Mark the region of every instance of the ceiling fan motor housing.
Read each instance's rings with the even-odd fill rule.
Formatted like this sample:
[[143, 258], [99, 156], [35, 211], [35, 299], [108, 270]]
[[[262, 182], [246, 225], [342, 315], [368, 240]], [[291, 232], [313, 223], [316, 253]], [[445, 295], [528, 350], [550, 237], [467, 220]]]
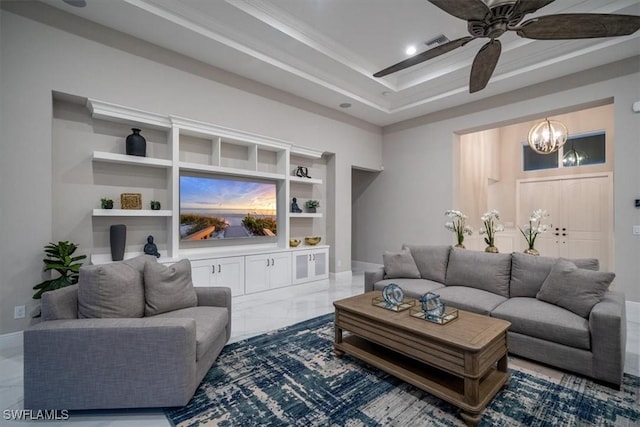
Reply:
[[483, 20], [468, 20], [468, 31], [472, 36], [479, 37], [485, 37], [494, 39], [499, 37], [511, 27], [515, 26], [522, 20], [524, 15], [516, 12], [515, 6], [517, 2], [516, 0], [483, 0], [489, 8], [489, 12], [486, 15]]

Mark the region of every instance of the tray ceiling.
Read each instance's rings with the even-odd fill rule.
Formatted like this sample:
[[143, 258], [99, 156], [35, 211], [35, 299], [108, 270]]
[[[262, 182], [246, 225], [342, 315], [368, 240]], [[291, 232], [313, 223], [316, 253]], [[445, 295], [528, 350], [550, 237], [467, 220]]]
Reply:
[[[443, 34], [451, 40], [467, 35], [466, 22], [449, 15], [425, 0], [94, 0], [86, 0], [87, 6], [79, 9], [59, 0], [44, 0], [46, 4], [250, 79], [254, 80], [381, 126], [482, 99], [640, 54], [640, 32], [625, 37], [568, 41], [532, 41], [507, 32], [501, 39], [503, 52], [495, 72], [486, 89], [474, 94], [468, 94], [468, 78], [473, 57], [483, 44], [484, 40], [476, 40], [450, 53], [380, 79], [372, 77], [373, 73], [408, 57], [404, 51], [411, 44], [420, 52], [427, 49], [426, 42]], [[583, 12], [640, 14], [640, 0], [558, 0], [527, 17], [557, 13]], [[351, 108], [339, 108], [342, 103], [351, 103]]]

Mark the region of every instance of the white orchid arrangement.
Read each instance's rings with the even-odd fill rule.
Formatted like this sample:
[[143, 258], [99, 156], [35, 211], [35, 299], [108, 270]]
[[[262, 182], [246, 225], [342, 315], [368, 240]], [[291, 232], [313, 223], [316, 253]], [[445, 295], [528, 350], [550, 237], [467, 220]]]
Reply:
[[547, 231], [548, 229], [547, 225], [542, 223], [543, 220], [549, 216], [549, 215], [545, 209], [535, 209], [532, 213], [527, 224], [524, 225], [524, 228], [520, 228], [520, 230], [528, 244], [529, 249], [534, 249], [535, 241], [538, 235]]
[[447, 210], [445, 213], [445, 217], [446, 216], [452, 219], [452, 220], [445, 223], [445, 227], [446, 229], [456, 233], [458, 245], [462, 245], [464, 240], [464, 234], [470, 235], [473, 233], [473, 229], [469, 226], [466, 223], [467, 216], [461, 212], [457, 210]]
[[487, 237], [484, 238], [485, 243], [490, 247], [495, 247], [495, 233], [498, 232], [504, 231], [504, 226], [497, 222], [500, 216], [499, 211], [494, 209], [485, 213], [481, 218], [483, 225], [479, 230], [479, 234], [487, 234]]

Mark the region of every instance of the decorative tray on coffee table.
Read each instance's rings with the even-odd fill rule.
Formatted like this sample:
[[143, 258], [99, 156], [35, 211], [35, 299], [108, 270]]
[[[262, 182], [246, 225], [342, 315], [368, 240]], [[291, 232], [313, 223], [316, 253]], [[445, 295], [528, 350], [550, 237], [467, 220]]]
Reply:
[[417, 309], [412, 309], [410, 313], [411, 317], [416, 317], [430, 322], [443, 325], [457, 318], [458, 318], [458, 310], [454, 308], [450, 307], [446, 307], [442, 315], [434, 315], [425, 313], [423, 310]]
[[398, 303], [390, 303], [384, 300], [384, 298], [377, 296], [372, 299], [372, 305], [396, 312], [400, 312], [415, 306], [417, 300], [409, 298], [405, 299]]

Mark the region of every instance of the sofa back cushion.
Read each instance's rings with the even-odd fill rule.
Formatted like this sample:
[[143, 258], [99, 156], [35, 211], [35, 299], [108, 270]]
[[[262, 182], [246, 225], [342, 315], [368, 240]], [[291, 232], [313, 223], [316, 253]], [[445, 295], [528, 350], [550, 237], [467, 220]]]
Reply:
[[143, 275], [145, 264], [152, 258], [146, 254], [135, 258], [110, 264], [83, 266], [80, 270], [78, 286], [78, 318], [139, 318], [144, 316], [145, 301]]
[[421, 278], [438, 282], [445, 283], [449, 254], [451, 246], [421, 245], [403, 244], [403, 249], [408, 249], [411, 254], [420, 273]]
[[554, 264], [549, 274], [543, 283], [540, 290], [537, 294], [537, 299], [565, 308], [583, 317], [588, 318], [593, 306], [602, 300], [605, 294], [615, 277], [615, 273], [586, 270], [578, 268], [575, 264], [567, 260], [560, 258]]
[[183, 259], [169, 266], [164, 265], [156, 262], [150, 262], [145, 266], [144, 271], [145, 305], [144, 312], [145, 316], [151, 316], [180, 309], [197, 306], [197, 296], [192, 282], [191, 273], [191, 265], [189, 259]]
[[[557, 258], [538, 256], [533, 256], [522, 253], [512, 253], [512, 264], [510, 290], [510, 297], [528, 297], [535, 298], [547, 276], [548, 276], [557, 260]], [[592, 258], [584, 258], [582, 259], [573, 259], [569, 260], [579, 268], [596, 271], [599, 271], [599, 263], [598, 259]]]
[[447, 269], [446, 280], [446, 286], [466, 286], [484, 290], [508, 298], [509, 296], [509, 285], [511, 273], [511, 254], [489, 253], [456, 248], [451, 248]]

